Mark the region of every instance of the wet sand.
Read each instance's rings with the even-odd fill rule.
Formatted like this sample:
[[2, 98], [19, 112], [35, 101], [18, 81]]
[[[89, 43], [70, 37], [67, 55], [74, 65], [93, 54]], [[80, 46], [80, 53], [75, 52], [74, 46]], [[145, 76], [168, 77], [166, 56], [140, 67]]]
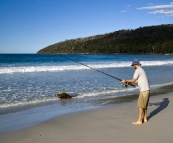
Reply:
[[[95, 143], [132, 143], [144, 143], [148, 142], [157, 143], [172, 143], [173, 141], [172, 128], [173, 122], [172, 118], [173, 114], [172, 110], [173, 108], [173, 93], [169, 93], [156, 96], [151, 96], [148, 109], [148, 122], [141, 125], [132, 125], [132, 121], [136, 121], [137, 117], [137, 110], [136, 101], [127, 103], [123, 103], [118, 105], [104, 108], [78, 112], [57, 117], [37, 125], [20, 130], [6, 134], [0, 135], [0, 143], [29, 143], [33, 142], [40, 143], [55, 143], [89, 143], [87, 142]], [[25, 120], [24, 118], [20, 120]]]

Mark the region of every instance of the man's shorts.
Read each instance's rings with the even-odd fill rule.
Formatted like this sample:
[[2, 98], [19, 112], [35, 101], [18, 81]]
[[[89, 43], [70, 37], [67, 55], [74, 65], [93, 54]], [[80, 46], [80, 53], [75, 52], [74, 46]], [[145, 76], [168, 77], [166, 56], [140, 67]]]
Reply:
[[147, 109], [147, 108], [149, 101], [150, 95], [150, 91], [141, 91], [139, 95], [138, 102], [138, 107], [140, 108]]

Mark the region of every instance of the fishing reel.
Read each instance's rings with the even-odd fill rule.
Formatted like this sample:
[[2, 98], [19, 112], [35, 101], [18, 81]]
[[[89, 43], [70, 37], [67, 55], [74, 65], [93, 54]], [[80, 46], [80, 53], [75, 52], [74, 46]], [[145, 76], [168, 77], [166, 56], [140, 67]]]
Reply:
[[128, 83], [126, 82], [121, 85], [125, 88], [128, 88]]

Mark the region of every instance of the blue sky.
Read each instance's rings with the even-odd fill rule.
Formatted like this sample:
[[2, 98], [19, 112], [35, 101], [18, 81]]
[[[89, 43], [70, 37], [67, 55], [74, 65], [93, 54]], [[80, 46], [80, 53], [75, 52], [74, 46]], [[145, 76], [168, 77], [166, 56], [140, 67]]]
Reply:
[[0, 53], [35, 53], [39, 50], [49, 45], [70, 39], [81, 38], [101, 34], [117, 31], [123, 29], [135, 29], [139, 27], [173, 23], [173, 0], [144, 0], [140, 1], [128, 0], [0, 0]]

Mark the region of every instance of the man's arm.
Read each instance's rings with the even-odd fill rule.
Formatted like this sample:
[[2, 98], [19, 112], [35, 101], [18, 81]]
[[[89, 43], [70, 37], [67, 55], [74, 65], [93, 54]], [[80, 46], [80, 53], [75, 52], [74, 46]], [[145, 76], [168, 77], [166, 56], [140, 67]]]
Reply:
[[134, 78], [131, 78], [133, 79], [127, 80], [124, 79], [120, 82], [127, 83], [138, 83], [138, 80]]

